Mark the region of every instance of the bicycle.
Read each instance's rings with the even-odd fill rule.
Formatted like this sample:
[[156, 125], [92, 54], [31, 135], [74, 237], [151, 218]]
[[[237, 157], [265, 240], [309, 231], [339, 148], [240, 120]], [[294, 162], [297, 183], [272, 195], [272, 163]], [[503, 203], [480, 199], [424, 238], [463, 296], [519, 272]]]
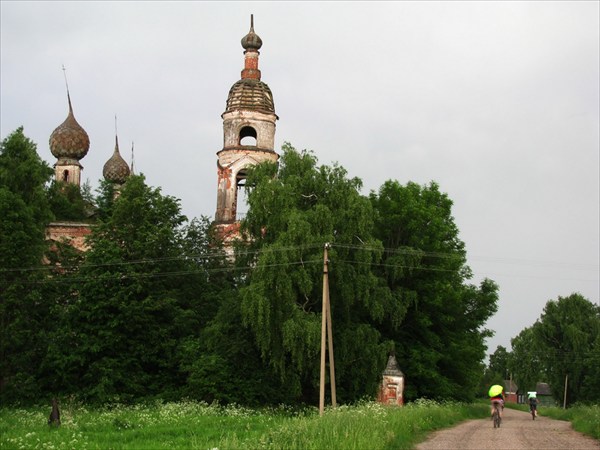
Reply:
[[529, 402], [530, 412], [532, 416], [532, 420], [535, 420], [537, 415], [537, 411], [538, 401], [535, 397], [530, 397]]
[[494, 402], [494, 409], [492, 417], [493, 424], [494, 428], [499, 428], [501, 423], [500, 408], [500, 403], [498, 402]]

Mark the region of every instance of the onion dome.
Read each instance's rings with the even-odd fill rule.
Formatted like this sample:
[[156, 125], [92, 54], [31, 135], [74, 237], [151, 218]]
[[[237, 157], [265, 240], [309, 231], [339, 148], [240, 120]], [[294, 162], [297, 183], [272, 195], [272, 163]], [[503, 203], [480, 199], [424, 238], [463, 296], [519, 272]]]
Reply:
[[247, 78], [237, 81], [230, 89], [226, 104], [226, 113], [236, 110], [251, 110], [265, 113], [274, 114], [275, 110], [272, 93], [267, 84], [259, 80]]
[[251, 14], [251, 24], [250, 31], [242, 40], [242, 45], [246, 51], [244, 52], [245, 56], [244, 68], [241, 73], [241, 79], [234, 84], [230, 89], [226, 104], [226, 113], [238, 110], [247, 110], [260, 112], [268, 114], [275, 114], [275, 110], [272, 93], [268, 85], [261, 81], [261, 73], [258, 67], [259, 49], [262, 45], [261, 39], [254, 33], [253, 24], [253, 17]]
[[130, 169], [127, 163], [121, 156], [119, 152], [118, 141], [118, 137], [116, 137], [116, 141], [115, 148], [114, 152], [112, 156], [105, 164], [103, 168], [103, 175], [106, 180], [110, 182], [118, 184], [122, 184], [126, 181], [130, 174]]
[[65, 121], [54, 130], [50, 137], [49, 144], [51, 152], [56, 158], [71, 159], [80, 160], [88, 153], [90, 142], [88, 135], [84, 129], [79, 125], [74, 116], [69, 94], [68, 93], [69, 114]]
[[253, 25], [253, 15], [251, 15], [251, 25], [250, 30], [248, 34], [242, 38], [241, 43], [242, 47], [246, 50], [254, 51], [258, 51], [262, 45], [262, 41], [260, 37], [254, 32]]

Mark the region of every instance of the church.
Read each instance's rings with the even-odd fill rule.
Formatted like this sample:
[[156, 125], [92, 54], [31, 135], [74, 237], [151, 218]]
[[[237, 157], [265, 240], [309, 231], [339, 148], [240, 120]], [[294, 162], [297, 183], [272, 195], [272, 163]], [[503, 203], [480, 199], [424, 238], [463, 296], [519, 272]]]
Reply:
[[[259, 57], [262, 40], [254, 31], [253, 15], [251, 16], [250, 31], [240, 40], [244, 51], [244, 66], [240, 78], [230, 89], [223, 114], [223, 147], [217, 154], [217, 197], [214, 223], [218, 233], [227, 244], [239, 235], [239, 218], [237, 212], [239, 190], [244, 187], [249, 167], [268, 161], [276, 163], [280, 157], [274, 149], [276, 122], [278, 118], [275, 110], [272, 92], [267, 84], [262, 81], [259, 66]], [[67, 87], [68, 117], [51, 134], [49, 144], [52, 155], [57, 158], [54, 168], [56, 181], [80, 186], [83, 167], [81, 161], [89, 152], [90, 142], [88, 134], [75, 118], [69, 92]], [[52, 222], [47, 229], [47, 238], [53, 241], [63, 241], [82, 251], [86, 251], [85, 236], [91, 233], [90, 224], [70, 222]], [[117, 192], [133, 172], [133, 167], [129, 166], [120, 153], [117, 133], [115, 133], [115, 146], [113, 154], [105, 163], [103, 169], [103, 178], [114, 185]]]

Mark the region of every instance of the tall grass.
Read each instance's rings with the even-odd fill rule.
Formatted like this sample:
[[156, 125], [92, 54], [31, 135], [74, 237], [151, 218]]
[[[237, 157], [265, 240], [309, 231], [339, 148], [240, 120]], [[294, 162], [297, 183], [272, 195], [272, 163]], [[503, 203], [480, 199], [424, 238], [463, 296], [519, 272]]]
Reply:
[[263, 436], [253, 448], [278, 449], [322, 449], [326, 448], [337, 449], [404, 449], [411, 448], [433, 430], [449, 426], [468, 418], [485, 417], [489, 414], [489, 406], [480, 404], [440, 403], [429, 401], [418, 401], [403, 408], [392, 407], [370, 402], [364, 403], [354, 406], [345, 406], [328, 410], [323, 417], [314, 415], [297, 418]]
[[237, 406], [224, 407], [198, 402], [185, 402], [130, 406], [116, 405], [99, 409], [88, 408], [83, 405], [67, 404], [61, 408], [62, 425], [58, 428], [51, 428], [46, 424], [50, 408], [0, 409], [0, 449], [175, 449], [179, 448], [228, 450], [233, 449], [365, 449], [410, 448], [432, 430], [448, 426], [468, 418], [487, 416], [489, 406], [480, 404], [437, 403], [429, 401], [418, 401], [403, 408], [389, 407], [371, 402], [329, 409], [320, 417], [316, 408], [297, 410], [284, 407], [260, 410], [253, 410]]

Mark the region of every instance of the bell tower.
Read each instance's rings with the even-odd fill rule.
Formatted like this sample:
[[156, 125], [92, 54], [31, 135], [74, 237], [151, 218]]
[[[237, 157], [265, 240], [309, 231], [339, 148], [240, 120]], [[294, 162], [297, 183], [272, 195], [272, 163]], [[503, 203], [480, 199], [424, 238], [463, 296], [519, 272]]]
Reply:
[[241, 39], [241, 44], [244, 49], [244, 68], [241, 73], [241, 79], [232, 85], [228, 95], [225, 112], [221, 116], [223, 120], [223, 148], [218, 152], [217, 171], [218, 184], [217, 189], [217, 205], [214, 223], [224, 232], [237, 232], [237, 221], [238, 191], [243, 188], [247, 175], [247, 168], [266, 161], [277, 162], [279, 156], [274, 150], [275, 123], [278, 118], [275, 111], [272, 93], [268, 85], [261, 81], [261, 72], [258, 67], [259, 51], [262, 45], [262, 40], [254, 31], [252, 14], [249, 33]]

